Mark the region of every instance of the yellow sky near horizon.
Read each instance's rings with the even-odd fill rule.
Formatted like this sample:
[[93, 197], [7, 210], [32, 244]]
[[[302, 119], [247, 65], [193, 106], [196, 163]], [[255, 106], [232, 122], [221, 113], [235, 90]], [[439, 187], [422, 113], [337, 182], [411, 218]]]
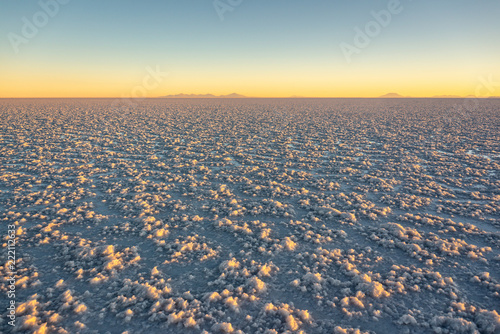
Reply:
[[[170, 70], [168, 64], [157, 67], [168, 74], [156, 81], [149, 73], [147, 68], [121, 71], [116, 69], [88, 68], [74, 68], [63, 67], [60, 71], [52, 67], [15, 69], [4, 71], [3, 76], [9, 80], [0, 80], [0, 98], [44, 97], [154, 97], [181, 94], [207, 94], [222, 95], [236, 93], [251, 97], [287, 97], [292, 96], [315, 97], [375, 97], [394, 92], [404, 96], [427, 97], [438, 95], [456, 95], [461, 96], [474, 95], [477, 87], [481, 85], [480, 75], [471, 70], [464, 80], [464, 73], [453, 73], [449, 71], [434, 72], [438, 75], [422, 72], [409, 74], [410, 71], [400, 71], [361, 67], [355, 70], [340, 67], [336, 68], [326, 68], [322, 71], [303, 69], [296, 69], [292, 72], [287, 72], [281, 69], [269, 69], [265, 73], [242, 69], [237, 72], [225, 72], [214, 70]], [[483, 89], [479, 91], [481, 96], [500, 95], [496, 86], [494, 91]], [[487, 73], [481, 77], [487, 78]]]

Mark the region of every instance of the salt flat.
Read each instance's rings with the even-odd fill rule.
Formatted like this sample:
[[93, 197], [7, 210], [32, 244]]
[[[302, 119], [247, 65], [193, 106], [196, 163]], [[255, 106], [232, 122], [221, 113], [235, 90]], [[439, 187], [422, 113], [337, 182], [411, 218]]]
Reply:
[[[500, 307], [500, 99], [480, 99], [475, 110], [462, 109], [463, 99], [150, 99], [122, 108], [111, 99], [4, 99], [0, 101], [0, 205], [3, 245], [0, 271], [2, 295], [7, 296], [8, 288], [7, 225], [15, 225], [16, 241], [15, 328], [4, 315], [0, 321], [2, 332], [54, 333], [500, 333]], [[2, 297], [3, 316], [11, 299]]]

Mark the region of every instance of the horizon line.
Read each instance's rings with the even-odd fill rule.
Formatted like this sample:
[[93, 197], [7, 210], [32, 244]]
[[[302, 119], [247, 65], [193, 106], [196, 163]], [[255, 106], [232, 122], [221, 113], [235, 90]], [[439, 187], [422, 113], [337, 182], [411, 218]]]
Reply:
[[168, 97], [164, 96], [150, 97], [94, 97], [90, 96], [82, 97], [62, 97], [58, 96], [40, 97], [0, 97], [0, 99], [120, 99], [142, 100], [149, 99], [227, 99], [231, 100], [244, 99], [462, 99], [469, 98], [488, 99], [492, 98], [496, 99], [500, 99], [500, 96], [454, 96], [450, 97], [444, 96], [425, 96], [421, 97], [405, 96], [394, 97], [388, 96], [373, 96], [369, 97], [355, 96], [326, 97], [294, 96], [287, 96], [265, 97], [253, 96], [231, 97], [223, 97], [219, 96], [207, 97], [199, 96], [201, 97], [178, 97], [172, 96]]

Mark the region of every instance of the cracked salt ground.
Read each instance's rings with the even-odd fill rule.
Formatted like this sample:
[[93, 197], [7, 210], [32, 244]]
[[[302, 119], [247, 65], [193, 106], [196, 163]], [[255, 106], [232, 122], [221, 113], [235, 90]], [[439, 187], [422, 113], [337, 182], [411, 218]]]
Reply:
[[[498, 100], [480, 100], [478, 112], [470, 115], [467, 130], [449, 127], [438, 111], [452, 109], [452, 100], [382, 100], [374, 104], [368, 99], [147, 100], [125, 116], [113, 111], [108, 100], [41, 100], [36, 103], [5, 99], [0, 102], [0, 196], [1, 220], [16, 227], [18, 257], [16, 281], [16, 327], [11, 329], [4, 316], [0, 321], [0, 331], [24, 333], [405, 333], [500, 333], [500, 208]], [[6, 254], [2, 254], [0, 272], [2, 294], [6, 292], [8, 273]]]

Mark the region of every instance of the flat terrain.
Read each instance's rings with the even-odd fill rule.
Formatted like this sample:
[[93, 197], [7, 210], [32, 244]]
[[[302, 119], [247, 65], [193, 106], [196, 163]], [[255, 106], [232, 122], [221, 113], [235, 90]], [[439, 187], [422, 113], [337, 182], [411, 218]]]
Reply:
[[[125, 103], [106, 99], [0, 99], [0, 217], [2, 224], [0, 332], [107, 333], [323, 333], [500, 333], [500, 100], [415, 99], [148, 99], [124, 108]], [[7, 255], [8, 225], [16, 225], [15, 328], [8, 324], [7, 313], [10, 272]]]

